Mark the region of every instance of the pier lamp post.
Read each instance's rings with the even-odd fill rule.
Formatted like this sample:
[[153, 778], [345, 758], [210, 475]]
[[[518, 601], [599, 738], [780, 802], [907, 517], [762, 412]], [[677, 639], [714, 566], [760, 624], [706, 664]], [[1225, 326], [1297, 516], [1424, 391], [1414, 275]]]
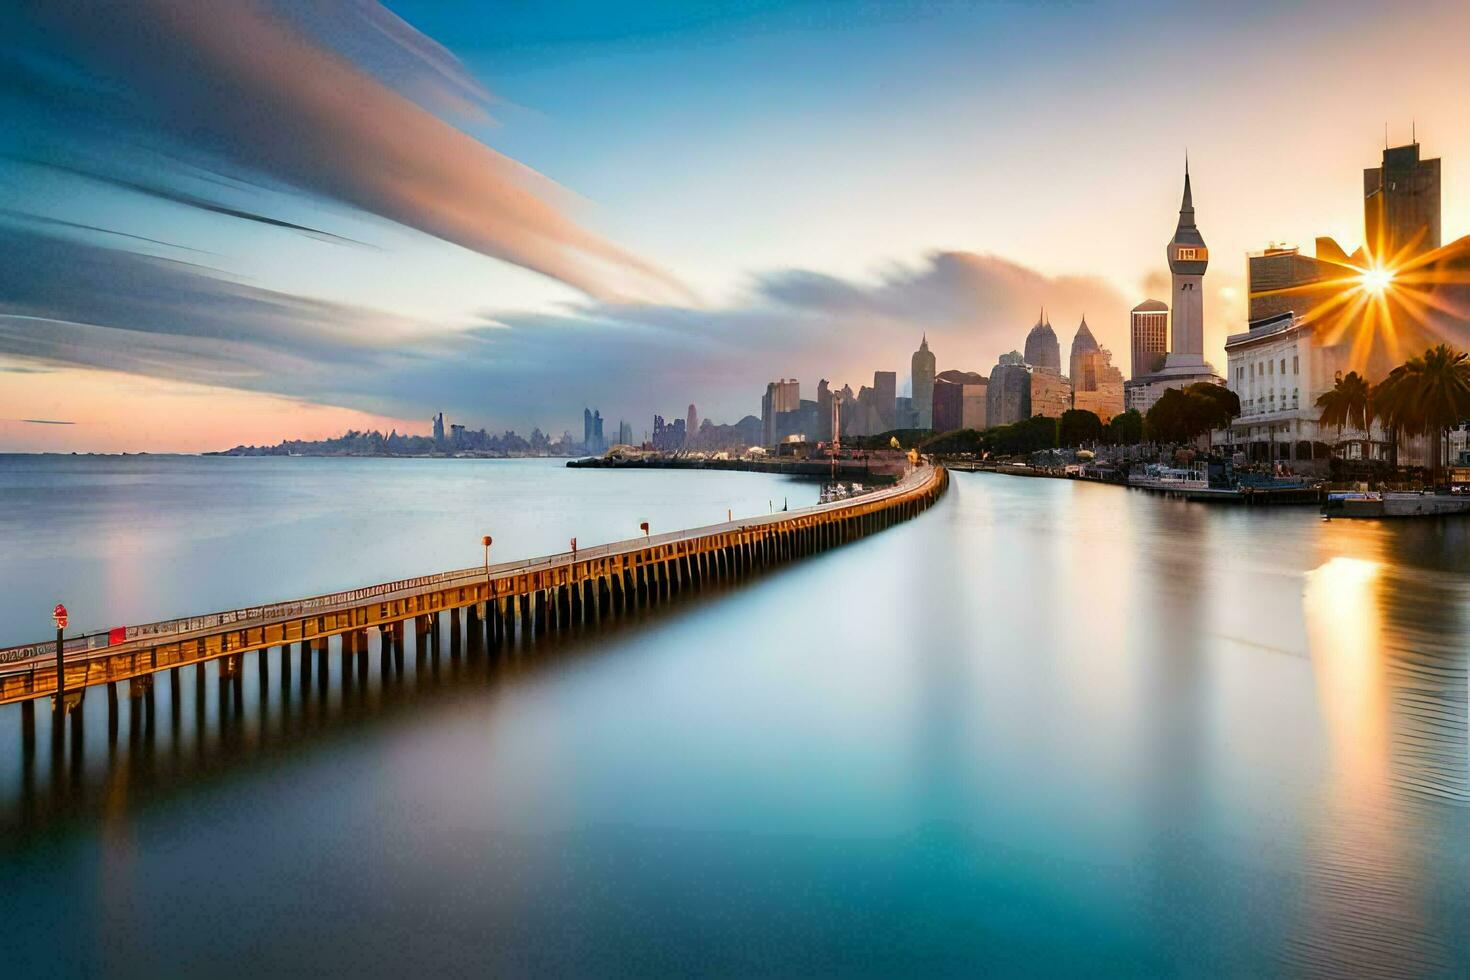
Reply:
[[494, 539], [489, 535], [482, 536], [482, 543], [484, 550], [484, 563], [487, 585], [490, 581], [489, 570], [489, 551]]
[[63, 603], [57, 603], [53, 610], [53, 618], [56, 628], [56, 642], [55, 647], [57, 676], [56, 711], [65, 713], [65, 703], [63, 634], [69, 620], [68, 612]]
[[650, 536], [650, 527], [649, 522], [645, 521], [640, 523], [640, 530], [644, 533], [646, 538]]

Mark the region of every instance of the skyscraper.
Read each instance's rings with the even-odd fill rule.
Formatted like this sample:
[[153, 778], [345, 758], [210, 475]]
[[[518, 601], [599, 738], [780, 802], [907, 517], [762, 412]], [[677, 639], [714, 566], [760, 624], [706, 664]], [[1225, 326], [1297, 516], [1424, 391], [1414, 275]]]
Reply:
[[620, 421], [619, 426], [618, 443], [624, 445], [633, 445], [633, 438], [631, 424], [626, 421]]
[[603, 429], [603, 419], [600, 414], [600, 410], [594, 410], [592, 419], [593, 427], [592, 436], [595, 447], [595, 451], [600, 452], [605, 451], [607, 447]]
[[1136, 379], [1153, 373], [1162, 367], [1167, 353], [1168, 306], [1159, 300], [1148, 299], [1133, 308], [1130, 315], [1131, 363], [1131, 378]]
[[916, 427], [920, 429], [929, 429], [933, 428], [932, 407], [933, 391], [936, 368], [936, 358], [929, 349], [926, 335], [924, 335], [919, 349], [911, 357], [912, 403], [916, 416]]
[[987, 424], [987, 395], [988, 379], [978, 373], [955, 370], [948, 370], [939, 374], [936, 379], [932, 399], [933, 429], [938, 432], [947, 432], [962, 429], [983, 430]]
[[442, 446], [445, 442], [445, 433], [443, 412], [435, 414], [432, 420], [432, 430], [434, 444]]
[[1440, 162], [1438, 158], [1421, 160], [1417, 141], [1407, 145], [1384, 149], [1380, 167], [1364, 169], [1364, 211], [1367, 250], [1380, 261], [1390, 261], [1406, 249], [1409, 256], [1438, 249], [1441, 243], [1440, 208]]
[[800, 408], [800, 387], [797, 379], [783, 379], [768, 383], [767, 389], [762, 401], [762, 418], [763, 443], [768, 446], [776, 444], [783, 435], [777, 431], [777, 416], [785, 412], [794, 412]]
[[1084, 368], [1084, 362], [1083, 355], [1097, 351], [1099, 347], [1085, 319], [1084, 315], [1076, 332], [1070, 349], [1069, 368], [1069, 376], [1075, 389], [1083, 384], [1080, 376]]
[[1059, 344], [1054, 331], [1043, 309], [1036, 323], [1028, 334], [1025, 343], [1025, 362], [1034, 368], [1041, 368], [1060, 372], [1060, 357]]
[[[828, 380], [824, 378], [819, 381], [817, 388], [818, 419], [816, 437], [820, 441], [829, 441], [834, 438], [833, 423], [835, 413], [833, 403], [836, 396], [831, 390]], [[834, 434], [840, 437], [840, 431]]]
[[691, 403], [688, 408], [687, 418], [686, 439], [686, 443], [693, 440], [698, 430], [698, 416], [695, 404]]
[[1094, 412], [1104, 423], [1124, 410], [1125, 393], [1122, 372], [1112, 365], [1110, 352], [1103, 347], [1077, 354], [1077, 369], [1072, 380], [1072, 408]]
[[584, 407], [584, 437], [583, 441], [584, 449], [589, 452], [593, 452], [597, 451], [593, 440], [593, 418], [592, 411], [588, 408]]
[[876, 426], [875, 433], [880, 433], [894, 429], [896, 425], [896, 371], [874, 371], [873, 406], [876, 417]]
[[1060, 418], [1063, 412], [1072, 407], [1072, 383], [1057, 370], [1043, 367], [1031, 367], [1030, 372], [1030, 415]]
[[992, 369], [986, 389], [986, 411], [985, 424], [991, 427], [1010, 424], [1031, 417], [1030, 388], [1031, 373], [1025, 365], [1023, 355], [1015, 351], [1001, 356], [996, 366]]

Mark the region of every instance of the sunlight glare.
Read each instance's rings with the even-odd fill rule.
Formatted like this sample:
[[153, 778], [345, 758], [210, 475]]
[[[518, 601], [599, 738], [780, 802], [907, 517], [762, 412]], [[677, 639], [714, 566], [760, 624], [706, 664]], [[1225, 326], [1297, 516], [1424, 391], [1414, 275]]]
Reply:
[[1380, 295], [1386, 291], [1392, 283], [1394, 278], [1393, 271], [1386, 267], [1374, 266], [1363, 270], [1359, 277], [1360, 285], [1363, 290]]

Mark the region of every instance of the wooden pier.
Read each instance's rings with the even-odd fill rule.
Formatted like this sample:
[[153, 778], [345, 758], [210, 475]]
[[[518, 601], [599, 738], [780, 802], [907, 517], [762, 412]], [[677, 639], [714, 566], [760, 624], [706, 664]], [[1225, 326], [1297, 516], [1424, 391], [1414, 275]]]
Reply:
[[710, 580], [727, 581], [879, 531], [921, 513], [943, 493], [949, 478], [943, 467], [919, 465], [894, 485], [851, 499], [778, 514], [640, 538], [535, 559], [458, 570], [308, 598], [70, 637], [64, 641], [64, 684], [58, 691], [55, 642], [0, 649], [0, 704], [24, 702], [23, 723], [32, 724], [34, 699], [50, 698], [57, 725], [91, 688], [105, 685], [115, 718], [118, 682], [128, 681], [128, 698], [150, 698], [155, 674], [170, 671], [169, 684], [179, 686], [179, 668], [220, 660], [220, 682], [239, 682], [246, 654], [255, 653], [259, 672], [269, 671], [269, 649], [280, 647], [280, 670], [290, 670], [292, 646], [299, 648], [300, 671], [309, 671], [313, 653], [324, 668], [333, 636], [345, 665], [355, 659], [359, 674], [368, 669], [369, 633], [377, 633], [382, 669], [401, 668], [410, 622], [417, 652], [447, 627], [452, 650], [463, 630], [481, 630], [486, 648], [579, 623], [593, 623], [628, 608], [649, 604]]

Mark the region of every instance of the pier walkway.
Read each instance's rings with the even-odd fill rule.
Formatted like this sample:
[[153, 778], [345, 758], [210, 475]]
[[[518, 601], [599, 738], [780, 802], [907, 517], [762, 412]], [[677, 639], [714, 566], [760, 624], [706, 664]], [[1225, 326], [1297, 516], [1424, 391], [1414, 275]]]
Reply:
[[259, 651], [259, 669], [264, 675], [268, 649], [281, 646], [281, 670], [289, 670], [291, 645], [298, 644], [303, 672], [314, 650], [325, 664], [329, 640], [336, 636], [342, 658], [358, 658], [360, 671], [367, 669], [369, 631], [377, 632], [384, 669], [401, 668], [407, 627], [412, 624], [415, 645], [421, 652], [448, 622], [451, 645], [458, 642], [463, 614], [466, 629], [481, 630], [489, 647], [518, 634], [529, 637], [575, 623], [594, 622], [627, 607], [656, 600], [708, 579], [731, 580], [776, 563], [836, 546], [918, 515], [942, 494], [949, 480], [944, 468], [921, 463], [890, 486], [854, 498], [776, 514], [623, 541], [545, 557], [450, 571], [319, 596], [79, 635], [64, 639], [64, 682], [59, 700], [54, 640], [0, 650], [0, 704], [23, 702], [29, 720], [35, 699], [49, 696], [59, 719], [92, 687], [107, 684], [110, 704], [116, 705], [118, 682], [128, 681], [130, 697], [150, 696], [154, 675], [170, 670], [176, 686], [179, 668], [219, 661], [220, 681], [238, 680], [244, 654]]

